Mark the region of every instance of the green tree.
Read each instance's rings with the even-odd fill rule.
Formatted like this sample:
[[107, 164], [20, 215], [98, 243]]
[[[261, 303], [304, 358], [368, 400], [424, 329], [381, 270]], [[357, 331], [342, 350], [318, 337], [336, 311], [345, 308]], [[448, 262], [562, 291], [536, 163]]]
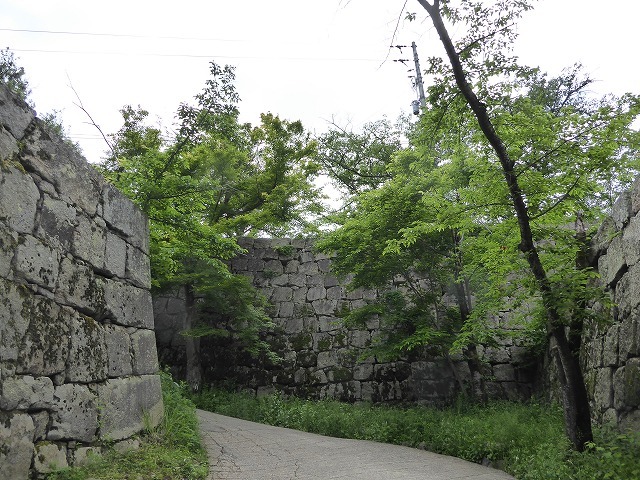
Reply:
[[0, 82], [8, 86], [11, 91], [16, 94], [22, 99], [27, 101], [31, 92], [28, 85], [28, 81], [26, 80], [24, 68], [17, 64], [14, 54], [8, 47], [0, 51]]
[[[211, 63], [211, 75], [202, 93], [196, 96], [196, 105], [182, 104], [177, 111], [178, 131], [168, 140], [160, 130], [145, 123], [148, 112], [128, 106], [122, 110], [124, 125], [113, 137], [112, 154], [100, 167], [107, 179], [132, 199], [148, 215], [150, 223], [150, 251], [153, 286], [160, 289], [178, 285], [184, 288], [187, 307], [187, 380], [195, 390], [202, 384], [202, 373], [199, 352], [199, 338], [203, 335], [233, 336], [242, 346], [254, 352], [266, 349], [266, 344], [260, 340], [260, 332], [271, 325], [264, 311], [265, 300], [252, 288], [244, 277], [234, 277], [228, 270], [226, 261], [241, 252], [234, 237], [263, 232], [277, 234], [302, 230], [308, 226], [307, 213], [317, 211], [316, 192], [310, 182], [317, 171], [313, 160], [315, 147], [299, 122], [289, 122], [271, 114], [263, 114], [260, 126], [238, 123], [238, 96], [233, 85], [234, 69]], [[220, 301], [225, 298], [235, 301]]]
[[[529, 2], [517, 0], [501, 1], [487, 5], [483, 2], [464, 0], [455, 8], [450, 1], [418, 1], [428, 14], [439, 36], [446, 53], [446, 62], [431, 61], [442, 96], [451, 102], [456, 97], [461, 97], [477, 122], [477, 137], [473, 146], [484, 162], [478, 166], [481, 170], [465, 208], [477, 209], [484, 204], [482, 215], [477, 221], [519, 232], [517, 251], [512, 241], [502, 261], [515, 266], [523, 259], [528, 266], [529, 283], [538, 298], [544, 319], [544, 331], [552, 341], [562, 392], [567, 434], [576, 449], [581, 450], [592, 438], [588, 397], [579, 361], [579, 349], [591, 271], [583, 265], [576, 266], [576, 258], [582, 248], [583, 232], [579, 228], [577, 236], [570, 234], [565, 226], [587, 207], [601, 206], [597, 201], [603, 185], [611, 184], [612, 172], [638, 166], [632, 161], [637, 153], [637, 134], [629, 127], [640, 111], [640, 100], [629, 95], [619, 99], [609, 98], [590, 104], [579, 98], [589, 80], [575, 82], [576, 76], [569, 76], [546, 85], [537, 72], [521, 67], [508, 55], [510, 44], [516, 36], [511, 24], [531, 7]], [[444, 21], [466, 27], [468, 34], [455, 44], [450, 37]], [[493, 200], [496, 205], [486, 205], [486, 199]], [[486, 263], [496, 263], [497, 256]], [[486, 239], [496, 239], [494, 233]]]
[[[430, 57], [426, 74], [432, 86], [427, 89], [427, 105], [410, 137], [411, 147], [395, 155], [386, 169], [391, 178], [379, 190], [358, 196], [356, 213], [351, 211], [343, 227], [328, 237], [323, 246], [338, 249], [337, 266], [380, 282], [387, 282], [406, 267], [430, 278], [428, 264], [449, 274], [440, 277], [442, 292], [453, 284], [458, 306], [457, 322], [449, 323], [444, 336], [424, 335], [424, 343], [443, 342], [466, 350], [472, 360], [474, 345], [491, 341], [497, 332], [487, 320], [490, 314], [506, 307], [525, 312], [529, 336], [548, 343], [559, 373], [568, 436], [577, 450], [592, 438], [588, 400], [578, 356], [583, 322], [594, 314], [587, 308], [590, 300], [605, 299], [604, 292], [593, 283], [594, 271], [583, 261], [587, 234], [585, 226], [597, 225], [615, 197], [638, 171], [638, 133], [631, 126], [640, 111], [640, 100], [635, 96], [590, 98], [587, 91], [591, 81], [576, 66], [551, 79], [537, 69], [520, 66], [509, 50], [515, 37], [514, 22], [531, 7], [528, 2], [516, 0], [485, 2], [470, 0], [429, 2], [418, 0], [427, 11], [445, 48], [445, 58]], [[463, 34], [455, 43], [450, 39], [445, 21]], [[441, 331], [425, 311], [421, 320], [437, 331]], [[418, 315], [412, 322], [419, 332]], [[372, 258], [381, 253], [385, 260]]]
[[401, 149], [401, 141], [407, 128], [405, 119], [400, 119], [395, 126], [386, 119], [366, 123], [359, 132], [339, 126], [335, 123], [331, 124], [329, 130], [318, 137], [318, 161], [334, 184], [346, 197], [360, 192], [372, 189], [382, 184], [390, 178], [387, 167], [395, 153]]

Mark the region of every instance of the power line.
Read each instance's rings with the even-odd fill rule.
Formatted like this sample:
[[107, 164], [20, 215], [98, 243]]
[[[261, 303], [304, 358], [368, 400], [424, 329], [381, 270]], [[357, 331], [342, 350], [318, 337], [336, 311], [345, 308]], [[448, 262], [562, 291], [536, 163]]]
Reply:
[[85, 32], [63, 31], [48, 30], [26, 29], [0, 28], [0, 31], [47, 34], [65, 35], [84, 36], [112, 37], [123, 38], [156, 39], [185, 40], [211, 41], [228, 42], [246, 42], [246, 40], [234, 39], [207, 38], [197, 37], [167, 36], [154, 36], [135, 34], [122, 34], [102, 32]]
[[[52, 35], [87, 36], [99, 37], [116, 38], [150, 39], [157, 40], [178, 40], [189, 41], [212, 42], [241, 43], [256, 43], [263, 44], [269, 41], [264, 39], [254, 40], [221, 38], [199, 37], [194, 37], [175, 35], [148, 35], [124, 33], [98, 32], [91, 32], [56, 30], [29, 29], [23, 28], [0, 28], [0, 31], [18, 33], [30, 33]], [[318, 42], [302, 41], [292, 41], [278, 40], [270, 43], [275, 43], [279, 45], [287, 44], [292, 45], [314, 45]], [[375, 44], [350, 41], [350, 44], [356, 46], [370, 46]]]
[[61, 50], [37, 49], [20, 49], [10, 48], [11, 51], [18, 52], [41, 53], [68, 54], [93, 55], [141, 56], [160, 57], [205, 58], [247, 59], [260, 60], [276, 60], [299, 61], [349, 61], [378, 62], [378, 59], [366, 58], [347, 58], [313, 57], [258, 56], [253, 56], [206, 54], [175, 54], [161, 53], [139, 52], [112, 52]]

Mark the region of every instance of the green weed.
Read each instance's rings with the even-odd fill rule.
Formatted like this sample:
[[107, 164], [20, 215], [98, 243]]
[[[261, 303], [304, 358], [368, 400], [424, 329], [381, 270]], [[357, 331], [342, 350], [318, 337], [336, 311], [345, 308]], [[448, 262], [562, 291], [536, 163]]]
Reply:
[[583, 453], [573, 452], [564, 433], [562, 414], [559, 407], [533, 403], [525, 404], [498, 402], [482, 406], [460, 402], [452, 409], [439, 409], [423, 407], [395, 407], [360, 404], [353, 405], [332, 401], [307, 401], [275, 394], [258, 398], [251, 395], [218, 390], [205, 390], [192, 397], [195, 404], [200, 408], [253, 421], [338, 437], [364, 439], [421, 448], [479, 463], [487, 463], [504, 470], [523, 480], [623, 480], [640, 479], [640, 434], [619, 435], [607, 430], [597, 429], [595, 442]]
[[64, 469], [50, 474], [47, 478], [51, 480], [84, 480], [88, 479], [103, 480], [148, 479], [177, 480], [200, 480], [206, 478], [208, 468], [205, 451], [201, 444], [194, 404], [185, 397], [186, 387], [182, 384], [175, 383], [167, 372], [161, 373], [164, 408], [164, 416], [162, 424], [157, 428], [148, 430], [141, 440], [141, 448], [121, 454], [111, 449], [102, 456], [94, 456], [90, 463], [84, 466]]

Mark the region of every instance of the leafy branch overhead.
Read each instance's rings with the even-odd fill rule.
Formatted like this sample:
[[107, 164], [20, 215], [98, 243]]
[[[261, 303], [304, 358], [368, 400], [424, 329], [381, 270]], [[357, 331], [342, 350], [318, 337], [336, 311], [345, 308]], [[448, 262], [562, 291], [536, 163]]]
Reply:
[[[234, 277], [225, 262], [242, 251], [235, 240], [238, 236], [264, 233], [278, 235], [303, 231], [310, 227], [309, 214], [320, 211], [318, 193], [312, 184], [317, 168], [315, 162], [316, 146], [299, 122], [283, 120], [270, 113], [262, 114], [260, 126], [239, 123], [238, 95], [233, 84], [235, 77], [233, 68], [212, 63], [209, 78], [194, 105], [183, 103], [178, 107], [176, 133], [168, 134], [147, 123], [148, 111], [126, 105], [122, 110], [123, 126], [112, 138], [113, 152], [100, 167], [106, 178], [127, 195], [147, 214], [150, 224], [150, 250], [153, 285], [157, 290], [179, 285], [184, 289], [190, 315], [188, 330], [202, 323], [196, 332], [218, 332], [224, 328], [248, 350], [265, 349], [259, 334], [272, 325], [264, 312], [265, 302], [244, 277]], [[192, 332], [190, 338], [196, 352], [199, 337]]]
[[[472, 0], [438, 1], [419, 0], [442, 43], [443, 55], [430, 58], [425, 76], [429, 81], [426, 106], [409, 134], [409, 147], [397, 149], [383, 165], [384, 180], [350, 198], [353, 209], [341, 218], [341, 227], [321, 241], [321, 249], [337, 251], [336, 271], [341, 274], [354, 273], [352, 286], [372, 285], [405, 295], [404, 315], [394, 315], [391, 308], [366, 308], [388, 321], [391, 333], [399, 325], [405, 337], [389, 336], [388, 348], [402, 352], [423, 348], [443, 347], [461, 350], [473, 366], [476, 344], [489, 342], [501, 333], [489, 320], [498, 312], [514, 308], [513, 321], [524, 318], [529, 338], [551, 347], [561, 373], [567, 429], [574, 446], [581, 450], [591, 437], [588, 405], [578, 358], [583, 321], [596, 316], [588, 302], [607, 304], [607, 293], [597, 286], [593, 269], [583, 261], [589, 226], [598, 225], [618, 195], [639, 172], [640, 134], [632, 127], [640, 112], [640, 99], [635, 95], [592, 97], [589, 88], [592, 81], [578, 64], [552, 78], [536, 68], [521, 65], [510, 49], [516, 36], [515, 22], [532, 7], [530, 2], [518, 0], [482, 1]], [[444, 322], [450, 307], [457, 307], [457, 322]], [[448, 335], [423, 335], [425, 326]], [[421, 305], [422, 315], [410, 313]], [[331, 174], [339, 165], [326, 169]], [[460, 35], [452, 39], [450, 30]]]

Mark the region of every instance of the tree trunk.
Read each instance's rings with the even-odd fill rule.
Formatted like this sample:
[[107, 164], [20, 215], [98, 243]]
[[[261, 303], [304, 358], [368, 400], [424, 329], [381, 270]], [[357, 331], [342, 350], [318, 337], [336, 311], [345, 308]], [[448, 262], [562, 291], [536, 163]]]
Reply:
[[571, 349], [563, 327], [558, 329], [552, 333], [552, 338], [555, 343], [551, 348], [556, 361], [561, 389], [566, 433], [571, 442], [578, 451], [582, 451], [586, 443], [593, 440], [589, 401], [582, 371], [577, 355]]
[[534, 241], [527, 206], [514, 169], [514, 162], [509, 155], [503, 141], [496, 131], [487, 112], [486, 106], [477, 97], [467, 79], [459, 56], [440, 15], [440, 0], [434, 0], [432, 4], [425, 0], [418, 0], [428, 13], [431, 18], [451, 64], [456, 83], [475, 116], [484, 135], [496, 154], [501, 165], [518, 223], [521, 240], [519, 248], [526, 257], [541, 294], [547, 317], [547, 334], [556, 341], [557, 350], [554, 356], [558, 365], [559, 377], [562, 389], [566, 431], [575, 449], [582, 452], [586, 442], [592, 441], [591, 420], [587, 393], [581, 368], [576, 354], [572, 352], [564, 331], [564, 327], [554, 301], [553, 290], [539, 256]]
[[[200, 354], [200, 338], [188, 335], [185, 336], [186, 356], [186, 381], [193, 392], [199, 391], [202, 385], [202, 370]], [[186, 332], [192, 329], [196, 319], [196, 314], [195, 293], [192, 285], [188, 283], [185, 287], [185, 297], [186, 315], [184, 325]]]

